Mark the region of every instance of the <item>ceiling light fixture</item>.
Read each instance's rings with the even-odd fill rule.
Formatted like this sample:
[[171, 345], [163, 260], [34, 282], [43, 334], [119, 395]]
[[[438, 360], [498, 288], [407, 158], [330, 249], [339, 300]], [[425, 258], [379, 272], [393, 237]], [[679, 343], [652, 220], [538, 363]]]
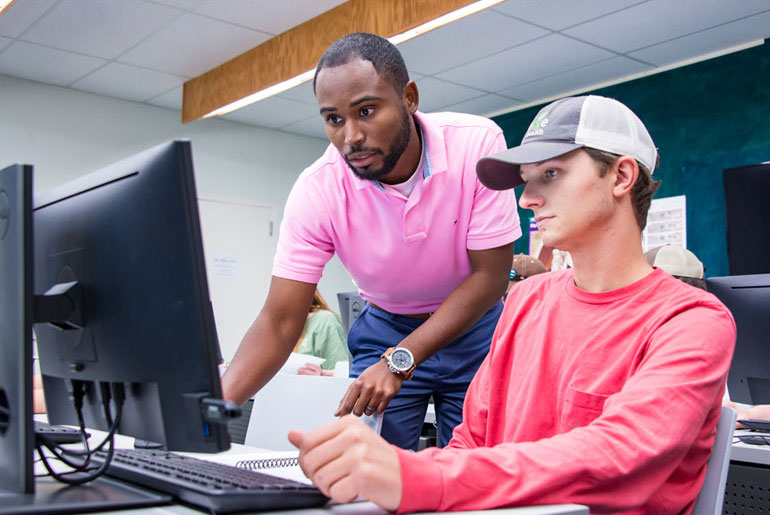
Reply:
[[448, 24], [481, 11], [500, 3], [506, 0], [480, 0], [461, 8], [438, 17], [412, 29], [406, 31], [400, 34], [387, 38], [395, 45], [397, 45]]
[[0, 0], [0, 16], [13, 4], [17, 1], [15, 0]]
[[[500, 3], [506, 0], [480, 0], [435, 18], [418, 26], [388, 38], [393, 44], [397, 45], [453, 22], [476, 13]], [[312, 69], [268, 87], [228, 104], [206, 113], [202, 118], [208, 118], [222, 116], [229, 113], [297, 86], [312, 79], [316, 70]]]

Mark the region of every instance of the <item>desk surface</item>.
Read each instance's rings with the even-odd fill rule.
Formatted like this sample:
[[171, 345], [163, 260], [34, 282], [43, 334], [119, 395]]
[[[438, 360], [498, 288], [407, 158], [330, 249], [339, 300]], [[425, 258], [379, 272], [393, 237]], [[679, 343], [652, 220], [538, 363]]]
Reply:
[[[296, 510], [286, 510], [271, 512], [258, 512], [262, 515], [386, 515], [390, 513], [369, 502], [359, 502], [348, 504], [332, 504], [323, 508]], [[452, 513], [471, 515], [477, 514], [492, 515], [589, 515], [588, 507], [577, 505], [544, 505], [538, 506], [496, 509], [498, 510], [454, 512]], [[108, 512], [121, 515], [200, 515], [202, 512], [180, 505], [170, 505], [160, 507], [112, 512]]]
[[[766, 465], [770, 465], [770, 445], [753, 445], [740, 442], [737, 442], [732, 444], [731, 458], [730, 456], [731, 461], [738, 461], [750, 463], [756, 463]], [[751, 432], [744, 430], [736, 430], [735, 435], [753, 434]]]
[[[272, 512], [258, 512], [262, 515], [386, 515], [390, 513], [379, 508], [371, 502], [358, 502], [347, 504], [329, 503], [326, 507], [319, 508], [296, 510], [284, 510]], [[476, 514], [495, 515], [588, 515], [589, 511], [586, 506], [568, 504], [566, 505], [549, 505], [496, 509], [498, 510], [455, 512], [470, 515]], [[150, 508], [132, 509], [103, 512], [107, 515], [199, 515], [204, 512], [182, 505], [172, 504]], [[248, 446], [233, 444], [230, 449], [219, 455], [244, 455], [260, 450]], [[133, 438], [116, 435], [116, 447], [121, 448], [133, 447]], [[92, 439], [100, 439], [103, 433], [99, 431], [92, 431]], [[195, 457], [206, 458], [205, 454], [194, 454]]]

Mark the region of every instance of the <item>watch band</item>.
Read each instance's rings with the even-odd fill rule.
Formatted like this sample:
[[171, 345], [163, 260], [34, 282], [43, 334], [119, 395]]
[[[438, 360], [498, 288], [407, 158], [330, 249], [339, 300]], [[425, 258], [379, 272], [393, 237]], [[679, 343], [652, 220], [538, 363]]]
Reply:
[[[392, 365], [391, 356], [392, 352], [399, 348], [397, 347], [388, 348], [381, 356], [381, 359], [385, 359], [387, 363], [389, 370], [396, 375], [403, 376], [404, 380], [408, 380], [412, 378], [412, 373], [416, 367], [416, 365], [413, 360], [411, 367], [405, 371], [401, 371], [397, 369]], [[412, 358], [413, 359], [411, 352], [406, 349], [403, 350], [407, 350]]]

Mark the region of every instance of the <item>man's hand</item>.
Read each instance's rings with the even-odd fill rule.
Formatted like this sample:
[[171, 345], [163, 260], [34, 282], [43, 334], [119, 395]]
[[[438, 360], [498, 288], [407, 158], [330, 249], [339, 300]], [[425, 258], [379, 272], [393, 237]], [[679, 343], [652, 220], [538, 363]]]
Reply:
[[366, 498], [382, 508], [394, 512], [400, 504], [402, 483], [398, 458], [395, 449], [356, 417], [346, 416], [334, 422], [309, 432], [294, 430], [289, 433], [289, 441], [300, 450], [299, 463], [303, 471], [324, 494], [338, 502], [345, 503], [351, 502], [360, 497]]
[[399, 375], [390, 372], [387, 363], [382, 359], [367, 368], [359, 377], [354, 380], [343, 397], [334, 415], [341, 416], [352, 413], [357, 416], [364, 414], [370, 415], [376, 412], [382, 413], [399, 390], [404, 379]]

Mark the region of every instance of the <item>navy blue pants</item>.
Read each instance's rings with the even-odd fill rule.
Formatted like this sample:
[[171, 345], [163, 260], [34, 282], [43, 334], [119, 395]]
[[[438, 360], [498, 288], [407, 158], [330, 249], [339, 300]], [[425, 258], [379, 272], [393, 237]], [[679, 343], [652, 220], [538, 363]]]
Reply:
[[[463, 405], [467, 388], [478, 368], [488, 352], [494, 330], [502, 310], [502, 303], [498, 301], [471, 329], [416, 367], [411, 380], [403, 381], [401, 389], [389, 404], [384, 413], [381, 435], [389, 442], [405, 449], [417, 449], [429, 400], [432, 396], [435, 404], [437, 427], [437, 444], [441, 447], [447, 444], [451, 438], [454, 427], [461, 422]], [[348, 343], [353, 359], [350, 371], [350, 377], [358, 377], [364, 370], [378, 361], [387, 348], [395, 346], [422, 324], [425, 320], [392, 314], [367, 304], [350, 329]]]

